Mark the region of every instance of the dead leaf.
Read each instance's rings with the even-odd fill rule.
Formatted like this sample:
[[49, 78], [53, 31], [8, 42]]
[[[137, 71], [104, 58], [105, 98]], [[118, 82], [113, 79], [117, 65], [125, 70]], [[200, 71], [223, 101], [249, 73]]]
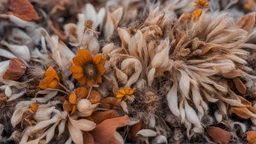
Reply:
[[107, 108], [115, 108], [113, 107], [117, 108], [121, 108], [120, 102], [119, 102], [117, 98], [113, 97], [109, 97], [102, 99], [100, 102], [102, 107]]
[[248, 14], [242, 17], [241, 18], [236, 24], [237, 27], [245, 30], [249, 32], [251, 31], [255, 23], [255, 12]]
[[249, 144], [255, 144], [256, 142], [256, 132], [254, 131], [248, 131], [247, 134], [247, 140]]
[[249, 119], [251, 117], [251, 113], [253, 112], [251, 112], [245, 107], [233, 107], [232, 106], [231, 111], [237, 115], [238, 116], [244, 119]]
[[37, 13], [34, 9], [33, 5], [31, 4], [29, 0], [9, 0], [8, 6], [9, 10], [8, 14], [14, 15], [15, 16], [23, 20], [28, 21], [36, 21], [40, 19], [40, 18]]
[[88, 99], [92, 104], [99, 103], [101, 99], [101, 95], [97, 92], [98, 91], [92, 90], [89, 97], [88, 98]]
[[218, 127], [210, 126], [211, 127], [207, 127], [206, 130], [208, 134], [212, 139], [215, 143], [222, 144], [228, 144], [231, 139], [231, 135], [232, 137], [231, 133], [224, 130]]
[[120, 115], [114, 110], [110, 110], [106, 111], [95, 111], [91, 116], [91, 117], [96, 124], [98, 124], [107, 119], [118, 117]]
[[90, 132], [92, 135], [96, 143], [117, 144], [118, 144], [118, 142], [115, 137], [115, 133], [117, 128], [127, 126], [129, 122], [129, 119], [127, 115], [124, 116], [105, 120], [101, 123], [97, 125], [95, 129]]
[[233, 83], [234, 82], [236, 88], [239, 92], [240, 93], [244, 95], [246, 92], [246, 87], [242, 81], [240, 80], [241, 79], [237, 77], [233, 79]]
[[129, 138], [134, 142], [136, 142], [136, 137], [137, 133], [141, 130], [142, 126], [142, 122], [141, 121], [135, 124], [136, 125], [131, 126], [129, 133]]

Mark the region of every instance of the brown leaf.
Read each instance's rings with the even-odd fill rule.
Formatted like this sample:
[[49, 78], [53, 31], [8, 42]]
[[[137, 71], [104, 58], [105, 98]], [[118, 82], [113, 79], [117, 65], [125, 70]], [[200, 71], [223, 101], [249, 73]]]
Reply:
[[239, 92], [240, 93], [244, 95], [246, 92], [246, 87], [242, 81], [237, 77], [233, 79], [233, 81], [235, 85], [236, 88]]
[[9, 10], [8, 14], [10, 14], [20, 18], [21, 19], [27, 21], [36, 21], [40, 19], [40, 18], [34, 9], [33, 5], [31, 4], [29, 0], [9, 0], [8, 6]]
[[114, 110], [110, 110], [106, 111], [95, 111], [91, 116], [91, 117], [96, 124], [98, 124], [107, 119], [118, 117], [120, 115]]
[[83, 143], [86, 144], [94, 144], [95, 143], [92, 135], [88, 132], [83, 132]]
[[117, 128], [127, 126], [129, 122], [129, 119], [127, 115], [124, 116], [105, 120], [101, 123], [97, 125], [95, 129], [90, 132], [92, 135], [96, 143], [98, 143], [105, 144], [103, 143], [110, 144], [118, 144], [118, 142], [115, 137], [114, 135], [116, 131]]
[[253, 112], [249, 111], [246, 107], [233, 107], [232, 106], [231, 111], [237, 115], [238, 116], [244, 119], [249, 119], [251, 117], [251, 113]]
[[89, 97], [88, 98], [88, 99], [92, 104], [99, 103], [101, 99], [101, 95], [97, 92], [98, 91], [92, 90]]
[[247, 134], [247, 140], [249, 144], [255, 144], [256, 142], [256, 132], [254, 131], [248, 131]]
[[26, 66], [23, 61], [18, 58], [14, 58], [10, 59], [9, 67], [8, 68], [3, 75], [3, 79], [10, 80], [17, 80], [21, 78], [24, 74], [26, 70]]
[[121, 108], [121, 107], [120, 103], [117, 98], [113, 97], [109, 97], [105, 98], [100, 101], [102, 106], [102, 107], [107, 108], [112, 108], [116, 107], [117, 108]]
[[242, 17], [241, 18], [236, 24], [237, 27], [245, 30], [249, 32], [251, 31], [255, 23], [255, 12], [248, 14]]
[[211, 127], [207, 127], [206, 130], [208, 134], [212, 139], [215, 143], [222, 144], [228, 144], [231, 139], [231, 135], [232, 137], [231, 133], [224, 130], [218, 127], [210, 126]]
[[141, 130], [142, 126], [142, 122], [141, 121], [136, 124], [132, 126], [131, 127], [129, 133], [129, 138], [134, 142], [136, 142], [136, 137], [137, 133]]

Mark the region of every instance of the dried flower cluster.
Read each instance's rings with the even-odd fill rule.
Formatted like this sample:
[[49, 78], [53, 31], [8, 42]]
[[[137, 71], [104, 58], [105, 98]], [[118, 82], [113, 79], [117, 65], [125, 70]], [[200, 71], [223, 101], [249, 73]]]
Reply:
[[256, 47], [255, 16], [256, 2], [252, 0], [246, 0], [242, 2], [224, 0], [220, 1], [194, 0], [161, 0], [157, 1], [139, 0], [131, 1], [127, 0], [89, 1], [78, 0], [74, 1], [50, 0], [3, 0], [0, 5], [0, 143], [38, 144], [43, 143], [109, 144], [130, 143], [256, 143], [256, 67], [254, 62], [256, 58]]

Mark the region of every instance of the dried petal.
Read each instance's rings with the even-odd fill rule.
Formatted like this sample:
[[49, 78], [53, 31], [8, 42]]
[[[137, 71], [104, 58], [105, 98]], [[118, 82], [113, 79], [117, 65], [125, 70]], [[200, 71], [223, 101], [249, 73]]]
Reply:
[[96, 124], [98, 124], [107, 119], [114, 118], [118, 117], [120, 115], [116, 112], [118, 111], [112, 110], [109, 110], [105, 111], [96, 111], [90, 116]]
[[242, 81], [240, 79], [236, 77], [236, 78], [233, 79], [233, 81], [237, 90], [242, 94], [245, 94], [246, 92], [246, 87]]
[[14, 58], [10, 59], [9, 67], [8, 68], [3, 75], [3, 78], [9, 80], [17, 80], [21, 78], [24, 74], [26, 70], [26, 66], [23, 61], [18, 58]]
[[249, 131], [245, 134], [247, 134], [247, 140], [249, 144], [254, 144], [256, 141], [256, 132], [254, 131]]

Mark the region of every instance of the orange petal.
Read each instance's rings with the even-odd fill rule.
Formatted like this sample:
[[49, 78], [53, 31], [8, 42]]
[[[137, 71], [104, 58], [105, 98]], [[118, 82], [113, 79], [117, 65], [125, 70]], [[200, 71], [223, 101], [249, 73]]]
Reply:
[[207, 134], [212, 138], [215, 143], [222, 144], [228, 144], [230, 142], [232, 135], [231, 133], [224, 130], [218, 127], [210, 126], [211, 127], [207, 127], [206, 130]]
[[85, 63], [92, 60], [92, 56], [90, 52], [86, 50], [83, 50], [79, 49], [78, 52], [78, 56], [82, 56], [81, 57], [84, 61]]
[[38, 108], [38, 106], [36, 102], [32, 102], [34, 103], [30, 104], [30, 108], [33, 112], [37, 112], [36, 111]]
[[125, 91], [123, 90], [118, 90], [116, 96], [117, 98], [121, 98], [124, 97], [125, 93]]
[[82, 77], [81, 79], [77, 79], [77, 81], [78, 81], [80, 85], [85, 85], [87, 81], [86, 82], [86, 77]]
[[75, 65], [70, 67], [70, 71], [73, 73], [83, 73], [83, 68], [81, 66], [77, 66]]
[[65, 100], [63, 104], [63, 109], [68, 112], [72, 110], [72, 105], [69, 101]]
[[76, 94], [70, 94], [69, 97], [69, 102], [72, 104], [76, 104], [77, 97]]
[[77, 56], [76, 55], [73, 59], [73, 63], [78, 66], [82, 66], [84, 61], [81, 57]]
[[134, 90], [133, 89], [126, 86], [124, 88], [125, 94], [130, 95], [134, 93]]
[[80, 79], [84, 77], [84, 74], [82, 73], [73, 73], [73, 77], [76, 79]]
[[102, 77], [101, 76], [97, 76], [97, 83], [102, 83]]
[[53, 81], [49, 83], [48, 87], [53, 89], [57, 87], [59, 83], [55, 78]]
[[73, 105], [71, 113], [71, 115], [75, 113], [77, 108], [77, 106], [75, 105]]
[[100, 62], [98, 62], [100, 63], [98, 64], [105, 65], [106, 59], [104, 58], [102, 58]]
[[94, 56], [93, 59], [93, 63], [97, 65], [98, 64], [102, 61], [100, 60], [103, 59], [102, 54], [98, 54]]
[[105, 73], [106, 69], [103, 65], [98, 64], [97, 66], [97, 70], [99, 74], [99, 75], [103, 75]]
[[93, 79], [89, 79], [91, 80], [87, 80], [87, 85], [89, 86], [93, 86], [95, 84], [95, 80]]
[[256, 143], [256, 132], [254, 131], [248, 131], [247, 134], [247, 140], [249, 144], [253, 144]]
[[53, 68], [51, 65], [46, 71], [45, 73], [46, 77], [51, 76], [55, 78], [59, 81], [59, 78], [57, 73]]
[[55, 78], [53, 76], [50, 76], [46, 77], [42, 80], [40, 81], [39, 88], [44, 89], [48, 88], [48, 84], [52, 82], [51, 81]]
[[81, 88], [76, 88], [75, 91], [76, 96], [77, 94], [77, 98], [83, 98], [87, 96], [88, 94], [88, 89], [84, 87], [79, 87]]

